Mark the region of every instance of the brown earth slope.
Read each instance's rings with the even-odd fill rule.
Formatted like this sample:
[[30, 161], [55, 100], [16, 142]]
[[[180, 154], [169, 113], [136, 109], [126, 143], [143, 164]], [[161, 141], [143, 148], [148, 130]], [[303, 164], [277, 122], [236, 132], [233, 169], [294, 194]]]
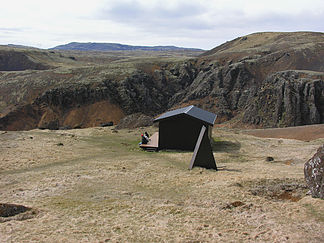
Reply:
[[29, 56], [22, 52], [1, 50], [0, 53], [0, 71], [21, 71], [29, 69], [38, 70], [42, 70], [50, 68], [46, 65], [42, 63], [37, 62], [37, 60], [32, 60]]

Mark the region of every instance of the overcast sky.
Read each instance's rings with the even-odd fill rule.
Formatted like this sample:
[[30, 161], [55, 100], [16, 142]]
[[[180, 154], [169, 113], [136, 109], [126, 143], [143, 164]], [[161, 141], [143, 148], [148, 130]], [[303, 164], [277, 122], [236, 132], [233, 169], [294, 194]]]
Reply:
[[256, 32], [271, 31], [313, 31], [324, 32], [324, 0], [88, 0], [2, 0], [0, 11], [0, 44], [18, 44], [46, 48], [75, 41], [80, 42], [111, 42], [135, 45], [171, 45], [209, 49], [234, 38]]

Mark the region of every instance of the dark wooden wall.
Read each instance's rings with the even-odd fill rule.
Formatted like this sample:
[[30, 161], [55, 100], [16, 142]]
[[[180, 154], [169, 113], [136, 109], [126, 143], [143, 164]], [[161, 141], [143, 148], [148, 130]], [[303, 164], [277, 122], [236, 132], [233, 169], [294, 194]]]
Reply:
[[[170, 119], [161, 120], [159, 123], [159, 149], [173, 149], [186, 150], [193, 151], [195, 147], [203, 123], [197, 119], [195, 119], [185, 115], [179, 115], [179, 116], [168, 118]], [[207, 125], [208, 130], [212, 128]]]

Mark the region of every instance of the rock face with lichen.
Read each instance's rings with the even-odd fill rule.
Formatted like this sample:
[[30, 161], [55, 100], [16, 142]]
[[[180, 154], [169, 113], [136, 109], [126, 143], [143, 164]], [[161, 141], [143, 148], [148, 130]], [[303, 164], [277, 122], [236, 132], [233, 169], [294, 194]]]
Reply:
[[257, 125], [261, 124], [266, 127], [282, 127], [315, 124], [319, 124], [324, 122], [324, 75], [317, 72], [298, 71], [283, 71], [272, 74], [265, 80], [260, 88], [249, 101], [249, 103], [243, 117], [243, 122]]
[[322, 145], [317, 151], [316, 153], [310, 160], [305, 163], [304, 169], [305, 179], [308, 186], [310, 190], [312, 197], [324, 199], [324, 145]]

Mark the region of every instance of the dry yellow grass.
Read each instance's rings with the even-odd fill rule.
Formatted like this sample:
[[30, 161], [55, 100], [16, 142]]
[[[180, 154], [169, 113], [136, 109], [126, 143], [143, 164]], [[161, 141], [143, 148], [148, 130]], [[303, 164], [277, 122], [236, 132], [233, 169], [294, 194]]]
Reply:
[[[324, 141], [320, 139], [308, 142], [284, 139], [257, 138], [245, 134], [238, 130], [215, 129], [213, 135], [215, 139], [214, 155], [220, 170], [216, 172], [195, 167], [192, 171], [187, 170], [192, 153], [188, 152], [142, 152], [137, 146], [141, 130], [122, 130], [115, 134], [111, 128], [88, 128], [90, 129], [59, 131], [35, 130], [24, 132], [0, 132], [0, 203], [12, 203], [25, 205], [34, 209], [32, 216], [7, 218], [0, 217], [0, 242], [250, 242], [324, 242], [324, 201], [306, 196], [307, 191], [304, 187], [303, 165]], [[264, 159], [268, 156], [274, 157], [274, 161], [268, 162]], [[157, 128], [150, 128], [152, 133]]]

